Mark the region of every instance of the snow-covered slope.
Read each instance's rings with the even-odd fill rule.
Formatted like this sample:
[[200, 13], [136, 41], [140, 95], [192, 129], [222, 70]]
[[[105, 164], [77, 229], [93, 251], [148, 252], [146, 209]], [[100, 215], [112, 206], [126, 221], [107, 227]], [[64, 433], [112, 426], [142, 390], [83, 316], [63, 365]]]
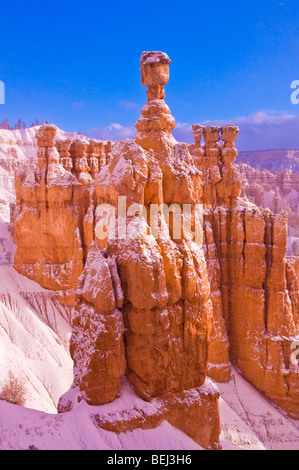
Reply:
[[35, 156], [36, 152], [36, 148], [35, 133], [38, 128], [32, 127], [33, 128], [18, 130], [6, 130], [0, 129], [0, 161], [6, 160], [12, 164], [15, 162], [19, 163], [25, 160], [29, 160]]
[[221, 429], [221, 437], [224, 448], [228, 448], [226, 443], [232, 444], [240, 448], [255, 450], [261, 449], [274, 450], [299, 450], [299, 422], [291, 419], [283, 414], [281, 410], [277, 408], [266, 399], [233, 368], [231, 379], [228, 383], [217, 384], [221, 394], [220, 403]]
[[18, 407], [5, 402], [0, 402], [0, 450], [27, 450], [32, 446], [40, 450], [145, 450], [149, 449], [160, 450], [174, 449], [179, 450], [197, 450], [201, 449], [194, 441], [165, 421], [157, 428], [150, 430], [137, 429], [133, 431], [118, 434], [100, 429], [92, 419], [89, 407], [83, 401], [74, 412], [58, 415], [48, 414], [33, 410]]
[[[68, 352], [68, 341], [71, 329], [69, 323], [61, 316], [61, 311], [48, 293], [38, 285], [15, 272], [14, 268], [7, 266], [0, 266], [0, 347], [1, 351], [0, 360], [1, 373], [0, 378], [0, 390], [7, 379], [9, 373], [23, 381], [26, 388], [26, 406], [49, 412], [55, 413], [59, 397], [68, 389], [72, 381], [72, 362]], [[30, 301], [36, 296], [35, 302]], [[55, 327], [57, 333], [50, 326]]]
[[[35, 134], [40, 126], [36, 126], [30, 128], [18, 130], [8, 130], [0, 129], [0, 162], [7, 161], [11, 164], [15, 163], [19, 163], [23, 161], [27, 161], [36, 156], [36, 145]], [[76, 133], [70, 134], [57, 128], [57, 139], [65, 139], [68, 137], [73, 138], [78, 137]]]
[[[121, 396], [115, 402], [99, 407], [88, 406], [85, 402], [81, 402], [73, 411], [59, 415], [41, 412], [33, 409], [23, 408], [0, 401], [0, 450], [25, 450], [33, 446], [38, 449], [99, 450], [201, 450], [198, 445], [183, 433], [164, 421], [156, 429], [146, 430], [139, 429], [118, 434], [99, 428], [94, 417], [97, 412], [106, 413], [117, 416], [118, 410], [127, 407], [131, 410], [135, 400], [138, 407], [141, 399], [133, 395], [132, 389], [125, 381]], [[234, 370], [231, 382], [224, 384], [218, 384], [221, 393], [220, 406], [220, 412], [222, 432], [220, 437], [223, 450], [281, 450], [285, 449], [294, 450], [299, 448], [299, 424], [286, 417], [266, 400]]]

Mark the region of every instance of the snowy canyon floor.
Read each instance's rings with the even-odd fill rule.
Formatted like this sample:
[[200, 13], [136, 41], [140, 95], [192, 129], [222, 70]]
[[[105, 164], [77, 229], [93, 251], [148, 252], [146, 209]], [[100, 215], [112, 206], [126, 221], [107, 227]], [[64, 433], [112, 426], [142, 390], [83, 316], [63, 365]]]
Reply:
[[[141, 404], [142, 400], [135, 395], [130, 385], [124, 380], [120, 397], [114, 403], [93, 408], [82, 401], [75, 410], [62, 414], [47, 413], [32, 409], [19, 407], [6, 402], [0, 402], [0, 450], [26, 450], [32, 448], [43, 450], [202, 450], [199, 446], [185, 434], [164, 421], [156, 428], [148, 430], [138, 429], [121, 433], [110, 432], [98, 427], [94, 417], [96, 413], [108, 413], [116, 418], [125, 408], [128, 413], [133, 413]], [[218, 384], [221, 393], [220, 404], [221, 433], [220, 440], [223, 450], [297, 450], [299, 445], [299, 427], [298, 423], [285, 416], [266, 400], [233, 369], [232, 378], [227, 384]]]

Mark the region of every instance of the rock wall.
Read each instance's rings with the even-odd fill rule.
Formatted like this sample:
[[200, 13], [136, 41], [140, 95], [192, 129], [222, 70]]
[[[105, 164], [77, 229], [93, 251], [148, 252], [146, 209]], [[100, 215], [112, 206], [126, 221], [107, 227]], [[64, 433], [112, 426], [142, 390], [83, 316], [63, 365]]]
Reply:
[[[93, 226], [89, 223], [90, 211], [93, 206], [93, 178], [98, 172], [100, 168], [100, 163], [106, 162], [107, 157], [104, 143], [99, 144], [103, 149], [104, 158], [100, 153], [97, 159], [93, 154], [95, 145], [94, 141], [87, 142], [76, 139], [72, 142], [68, 139], [54, 141], [57, 129], [52, 125], [44, 125], [39, 128], [36, 134], [37, 146], [37, 162], [32, 161], [28, 167], [17, 169], [15, 179], [16, 205], [13, 209], [14, 233], [17, 250], [14, 262], [14, 266], [17, 271], [38, 282], [45, 288], [61, 291], [61, 297], [70, 303], [74, 303], [78, 281], [83, 269], [89, 245], [93, 238]], [[106, 143], [106, 152], [111, 150], [111, 145]]]
[[[288, 215], [293, 213], [292, 224], [296, 218], [289, 206], [280, 203], [283, 199], [278, 195], [296, 192], [296, 176], [287, 170], [283, 173], [272, 174], [265, 170], [261, 173], [242, 164], [235, 167], [235, 184], [243, 183], [242, 198], [235, 199], [231, 205], [219, 198], [219, 173], [223, 174], [224, 168], [215, 166], [211, 162], [207, 165], [212, 138], [208, 138], [208, 142], [201, 144], [201, 137], [211, 133], [210, 128], [206, 129], [198, 125], [193, 126], [195, 144], [188, 147], [197, 165], [203, 172], [204, 183], [208, 188], [204, 201], [205, 211], [204, 215], [208, 243], [207, 263], [213, 263], [211, 286], [215, 286], [214, 291], [220, 291], [223, 316], [219, 315], [218, 301], [213, 310], [213, 324], [219, 319], [217, 341], [211, 341], [210, 357], [216, 356], [219, 360], [211, 359], [210, 367], [218, 362], [218, 370], [225, 353], [221, 349], [221, 344], [226, 343], [226, 336], [221, 327], [224, 317], [229, 339], [230, 359], [237, 365], [247, 379], [269, 398], [278, 404], [294, 418], [298, 419], [299, 391], [298, 365], [290, 360], [294, 341], [299, 340], [298, 283], [298, 260], [293, 258], [285, 258], [288, 238]], [[270, 184], [277, 185], [276, 197], [272, 201], [274, 213], [269, 210], [263, 196]], [[225, 165], [223, 154], [227, 144], [225, 139], [229, 140], [227, 133], [223, 143], [217, 144], [218, 152], [214, 150], [216, 157], [221, 159]], [[214, 141], [218, 142], [218, 128], [213, 128]], [[229, 126], [229, 134], [233, 134], [233, 126]], [[254, 205], [249, 200], [260, 206], [264, 203], [265, 208]], [[293, 210], [297, 208], [292, 197]], [[212, 375], [217, 379], [214, 366]], [[283, 212], [284, 206], [290, 209]], [[233, 188], [228, 183], [227, 188]], [[219, 351], [219, 355], [213, 351]]]
[[[209, 327], [212, 310], [209, 281], [204, 253], [202, 246], [188, 243], [187, 235], [181, 233], [177, 242], [168, 232], [161, 238], [156, 238], [152, 232], [146, 217], [151, 204], [170, 204], [196, 203], [199, 199], [201, 191], [200, 173], [191, 162], [186, 146], [177, 143], [170, 134], [174, 121], [167, 106], [159, 96], [163, 96], [163, 76], [167, 76], [168, 62], [165, 56], [157, 54], [141, 58], [141, 69], [146, 68], [148, 59], [153, 65], [153, 81], [158, 81], [161, 74], [161, 85], [149, 85], [150, 97], [136, 125], [137, 131], [136, 142], [127, 140], [114, 145], [111, 160], [96, 178], [94, 185], [95, 208], [108, 204], [117, 212], [117, 230], [121, 222], [119, 216], [119, 198], [125, 196], [126, 212], [129, 216], [125, 222], [126, 234], [122, 237], [100, 237], [99, 228], [103, 220], [103, 214], [96, 213], [96, 243], [92, 245], [80, 283], [77, 307], [79, 320], [74, 329], [72, 347], [77, 381], [88, 402], [97, 403], [113, 399], [119, 394], [120, 378], [126, 373], [136, 390], [145, 400], [199, 386], [205, 382], [208, 356]], [[90, 338], [93, 330], [98, 335], [87, 348], [81, 344], [83, 336]], [[141, 237], [134, 216], [136, 211], [140, 211], [141, 204], [146, 214], [141, 213], [138, 222], [145, 234]], [[101, 321], [101, 327], [94, 330], [94, 315]], [[159, 223], [166, 227], [164, 216], [161, 212]], [[107, 344], [109, 349], [103, 355], [103, 346]], [[149, 74], [146, 83], [151, 83]], [[150, 147], [154, 141], [155, 150]]]

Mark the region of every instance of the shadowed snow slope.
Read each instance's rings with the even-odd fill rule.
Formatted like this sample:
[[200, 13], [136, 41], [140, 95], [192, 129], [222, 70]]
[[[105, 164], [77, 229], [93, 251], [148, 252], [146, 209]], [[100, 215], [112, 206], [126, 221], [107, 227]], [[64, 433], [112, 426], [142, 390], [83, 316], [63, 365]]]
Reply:
[[[149, 430], [137, 429], [119, 434], [104, 430], [98, 427], [94, 418], [97, 413], [118, 417], [126, 408], [128, 414], [136, 411], [142, 401], [139, 397], [133, 395], [132, 387], [125, 383], [120, 398], [113, 403], [97, 407], [88, 405], [82, 401], [73, 411], [59, 415], [46, 413], [31, 409], [23, 408], [0, 401], [0, 449], [5, 450], [15, 449], [20, 450], [28, 449], [32, 445], [39, 449], [94, 450], [92, 449], [113, 450], [201, 450], [199, 446], [183, 433], [164, 421], [156, 428]], [[220, 410], [222, 431], [221, 436], [221, 443], [224, 450], [234, 450], [299, 449], [299, 432], [295, 422], [286, 417], [277, 410], [267, 401], [234, 370], [230, 383], [218, 385], [221, 391]], [[152, 407], [154, 413], [155, 399], [152, 405], [144, 402], [144, 407]]]
[[240, 375], [234, 368], [231, 379], [228, 383], [217, 384], [221, 394], [220, 403], [221, 429], [221, 438], [223, 444], [223, 441], [245, 449], [290, 450], [299, 450], [299, 423], [282, 414], [281, 410], [276, 408], [245, 380]]
[[89, 406], [82, 402], [74, 412], [57, 415], [47, 414], [33, 410], [21, 408], [4, 402], [0, 402], [0, 450], [24, 450], [33, 445], [38, 449], [43, 450], [142, 450], [152, 449], [159, 450], [173, 449], [182, 450], [201, 450], [197, 444], [183, 433], [164, 421], [157, 428], [148, 430], [137, 429], [133, 431], [118, 434], [104, 430], [96, 426], [90, 415]]
[[10, 218], [10, 209], [9, 205], [14, 199], [13, 177], [15, 166], [11, 163], [22, 161], [32, 157], [36, 153], [33, 128], [25, 131], [0, 131], [0, 306], [0, 392], [10, 373], [24, 382], [26, 390], [26, 406], [49, 412], [56, 413], [56, 406], [59, 398], [69, 387], [72, 381], [72, 369], [73, 365], [68, 350], [69, 341], [71, 332], [70, 321], [70, 313], [62, 308], [52, 292], [42, 288], [36, 283], [17, 273], [12, 267], [15, 250], [14, 241], [8, 229]]
[[[16, 377], [22, 379], [26, 387], [26, 406], [49, 412], [56, 412], [56, 406], [60, 395], [66, 391], [72, 382], [72, 361], [67, 350], [67, 345], [70, 332], [70, 327], [47, 292], [38, 285], [15, 272], [13, 268], [6, 266], [0, 266], [0, 346], [1, 350], [0, 361], [1, 372], [0, 381], [1, 388], [10, 371]], [[55, 333], [47, 323], [47, 318], [59, 334]], [[26, 298], [33, 299], [35, 303], [27, 301]]]

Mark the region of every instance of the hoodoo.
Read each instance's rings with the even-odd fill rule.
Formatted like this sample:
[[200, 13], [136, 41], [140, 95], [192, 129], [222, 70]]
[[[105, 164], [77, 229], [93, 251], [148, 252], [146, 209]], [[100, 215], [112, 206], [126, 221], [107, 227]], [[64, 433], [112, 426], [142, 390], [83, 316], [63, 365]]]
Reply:
[[[235, 364], [247, 380], [294, 418], [299, 419], [299, 372], [291, 360], [292, 343], [299, 334], [299, 292], [294, 260], [285, 258], [287, 238], [287, 218], [284, 212], [278, 214], [258, 207], [241, 196], [242, 178], [234, 163], [238, 154], [235, 144], [239, 130], [236, 126], [193, 126], [195, 144], [189, 145], [176, 141], [171, 132], [175, 127], [175, 121], [164, 99], [168, 80], [170, 59], [164, 52], [142, 52], [140, 64], [142, 85], [147, 86], [147, 101], [136, 124], [135, 140], [108, 142], [82, 140], [55, 142], [55, 126], [41, 125], [37, 134], [38, 158], [36, 167], [19, 174], [16, 179], [17, 204], [14, 213], [14, 231], [17, 248], [14, 266], [20, 273], [57, 292], [60, 299], [75, 306], [71, 344], [71, 353], [74, 363], [74, 381], [72, 389], [60, 399], [59, 411], [67, 411], [82, 399], [92, 405], [101, 405], [115, 400], [119, 396], [124, 379], [130, 382], [139, 397], [158, 404], [159, 416], [140, 416], [127, 422], [124, 416], [114, 430], [156, 426], [164, 419], [181, 429], [204, 447], [217, 448], [220, 430], [218, 404], [219, 393], [208, 377], [220, 382], [229, 380], [231, 363]], [[153, 207], [157, 208], [155, 224], [150, 217]], [[201, 233], [200, 242], [194, 236], [199, 226]]]

